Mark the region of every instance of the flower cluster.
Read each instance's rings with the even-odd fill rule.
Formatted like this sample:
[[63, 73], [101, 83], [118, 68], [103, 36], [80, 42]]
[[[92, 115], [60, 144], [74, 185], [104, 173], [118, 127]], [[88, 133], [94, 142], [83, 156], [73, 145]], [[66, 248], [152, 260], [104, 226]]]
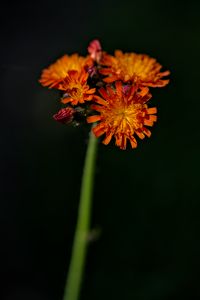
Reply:
[[65, 124], [82, 122], [95, 123], [92, 130], [96, 137], [104, 136], [102, 141], [106, 146], [114, 137], [115, 143], [120, 149], [126, 149], [128, 140], [132, 148], [137, 148], [136, 136], [142, 139], [146, 136], [150, 137], [151, 131], [145, 126], [151, 127], [157, 119], [156, 115], [157, 111], [156, 107], [148, 107], [149, 100], [151, 99], [150, 88], [157, 87], [163, 87], [167, 85], [170, 80], [165, 77], [171, 73], [168, 71], [161, 71], [162, 66], [154, 59], [145, 54], [125, 53], [119, 50], [115, 51], [114, 55], [107, 54], [102, 48], [99, 40], [93, 40], [88, 47], [88, 55], [84, 57], [74, 54], [70, 56], [65, 55], [47, 68], [43, 70], [39, 81], [43, 86], [60, 90], [62, 92], [61, 101], [65, 106], [58, 113], [53, 116], [55, 120]]

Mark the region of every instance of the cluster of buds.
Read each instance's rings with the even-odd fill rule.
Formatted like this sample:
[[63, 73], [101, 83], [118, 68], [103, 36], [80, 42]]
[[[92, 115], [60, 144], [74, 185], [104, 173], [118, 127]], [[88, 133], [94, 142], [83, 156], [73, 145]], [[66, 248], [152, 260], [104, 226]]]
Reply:
[[141, 140], [146, 136], [150, 137], [151, 133], [147, 126], [152, 126], [157, 119], [156, 113], [157, 111], [156, 107], [149, 108], [147, 104], [151, 98], [150, 88], [157, 87], [163, 87], [168, 84], [169, 80], [165, 78], [169, 73], [169, 71], [160, 72], [162, 67], [155, 59], [143, 54], [127, 53], [117, 50], [111, 55], [102, 50], [101, 43], [97, 40], [93, 40], [88, 47], [88, 55], [84, 57], [77, 54], [65, 55], [47, 68], [43, 70], [39, 81], [44, 86], [62, 91], [61, 103], [65, 106], [53, 116], [55, 120], [65, 124], [96, 123], [92, 130], [94, 134], [97, 138], [104, 136], [102, 142], [106, 145], [110, 143], [113, 136], [115, 139], [115, 144], [121, 149], [126, 149], [128, 140], [133, 148], [137, 148], [136, 134]]

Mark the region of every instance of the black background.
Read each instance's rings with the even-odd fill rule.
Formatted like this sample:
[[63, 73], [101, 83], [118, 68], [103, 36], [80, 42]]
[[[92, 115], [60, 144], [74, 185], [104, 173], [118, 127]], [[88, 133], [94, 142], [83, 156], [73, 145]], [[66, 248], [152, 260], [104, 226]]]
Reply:
[[1, 4], [1, 28], [3, 32], [1, 39], [1, 153], [1, 183], [0, 220], [1, 246], [0, 267], [1, 277], [0, 300], [62, 299], [76, 219], [82, 170], [87, 142], [88, 128], [74, 128], [61, 125], [53, 120], [52, 116], [60, 107], [58, 93], [41, 87], [38, 82], [41, 70], [65, 53], [70, 54], [76, 52], [85, 55], [88, 42], [95, 38], [99, 38], [105, 50], [112, 53], [116, 49], [146, 53], [156, 58], [164, 67], [171, 70], [171, 82], [166, 88], [153, 90], [153, 105], [157, 105], [159, 121], [152, 130], [152, 138], [140, 141], [137, 149], [122, 151], [113, 146], [99, 146], [93, 207], [93, 227], [101, 230], [101, 237], [90, 245], [83, 287], [80, 300], [124, 299], [129, 300], [200, 299], [199, 281], [200, 253], [199, 155], [200, 151], [199, 118], [200, 105], [199, 86], [200, 23], [199, 19], [200, 1], [167, 1], [149, 0], [137, 1], [119, 0], [65, 1], [32, 1]]

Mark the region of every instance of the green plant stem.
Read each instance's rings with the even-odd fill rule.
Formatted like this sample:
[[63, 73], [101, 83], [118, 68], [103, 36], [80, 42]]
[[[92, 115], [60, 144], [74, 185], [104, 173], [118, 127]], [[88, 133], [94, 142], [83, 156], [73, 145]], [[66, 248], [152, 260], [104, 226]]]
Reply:
[[65, 288], [63, 300], [78, 300], [81, 288], [86, 257], [87, 251], [88, 239], [90, 227], [91, 209], [92, 198], [94, 181], [94, 177], [95, 165], [97, 149], [97, 138], [90, 132], [88, 145], [85, 160], [83, 172], [81, 189], [79, 206], [78, 213], [78, 217], [72, 250], [72, 254]]

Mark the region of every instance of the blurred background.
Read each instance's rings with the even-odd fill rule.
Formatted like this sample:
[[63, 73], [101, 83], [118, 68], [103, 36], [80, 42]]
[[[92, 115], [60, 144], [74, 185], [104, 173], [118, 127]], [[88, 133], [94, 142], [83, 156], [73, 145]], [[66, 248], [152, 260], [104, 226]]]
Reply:
[[200, 299], [199, 279], [200, 259], [200, 238], [199, 167], [200, 157], [199, 112], [200, 108], [199, 83], [200, 24], [199, 19], [200, 2], [196, 1], [118, 0], [71, 1], [14, 2], [4, 2], [1, 9], [1, 28], [3, 32], [1, 39], [1, 122], [1, 180], [0, 225], [1, 244], [0, 249], [0, 267], [1, 277], [0, 300], [61, 300], [68, 268], [73, 237], [76, 221], [82, 170], [87, 143], [88, 128], [75, 128], [61, 125], [53, 120], [52, 116], [60, 108], [58, 92], [41, 87], [38, 80], [42, 69], [50, 64], [65, 53], [71, 54], [75, 52], [85, 55], [88, 44], [93, 38], [98, 38], [106, 51], [113, 53], [115, 49], [145, 53], [158, 59], [165, 69], [171, 70], [171, 82], [165, 89], [153, 89], [154, 100], [152, 104], [157, 106], [159, 120], [152, 130], [152, 138], [140, 141], [137, 149], [122, 151], [113, 146], [99, 145], [98, 154], [93, 205], [92, 227], [101, 230], [100, 238], [90, 244], [82, 292], [80, 300], [99, 300], [122, 299], [131, 300]]

